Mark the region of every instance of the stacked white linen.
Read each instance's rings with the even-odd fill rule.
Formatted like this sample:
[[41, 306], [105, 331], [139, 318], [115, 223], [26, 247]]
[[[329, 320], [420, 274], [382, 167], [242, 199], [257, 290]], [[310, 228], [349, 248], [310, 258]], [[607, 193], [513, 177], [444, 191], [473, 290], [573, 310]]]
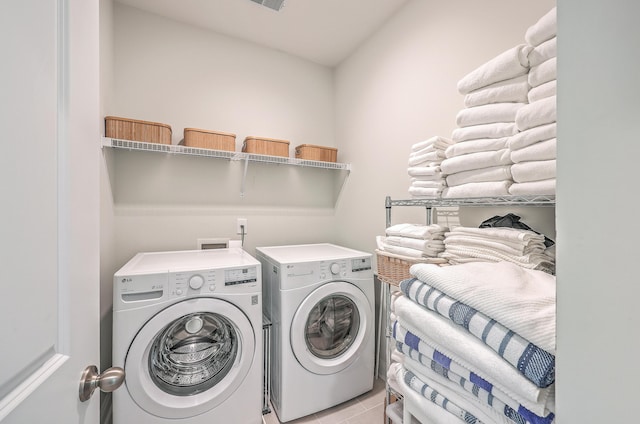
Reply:
[[512, 160], [507, 149], [509, 137], [517, 133], [515, 121], [518, 111], [527, 105], [529, 63], [527, 58], [531, 50], [525, 43], [514, 47], [500, 54], [465, 76], [458, 83], [458, 91], [465, 96], [464, 102], [465, 106], [457, 115], [456, 120], [457, 127], [452, 134], [452, 139], [455, 143], [445, 151], [446, 157], [441, 164], [441, 169], [446, 178], [447, 186], [443, 192], [443, 197], [460, 198], [509, 195], [508, 189], [512, 182], [511, 170]]
[[556, 179], [556, 85], [557, 68], [556, 64], [557, 54], [557, 29], [556, 8], [554, 7], [526, 31], [525, 38], [527, 45], [531, 47], [528, 57], [531, 68], [528, 74], [529, 91], [527, 97], [529, 104], [518, 111], [516, 118], [516, 124], [520, 133], [508, 141], [511, 152], [511, 159], [514, 163], [511, 170], [514, 182], [509, 189], [511, 195], [554, 195]]
[[410, 179], [409, 193], [412, 198], [439, 198], [446, 184], [440, 168], [440, 164], [445, 157], [444, 153], [447, 147], [453, 143], [453, 141], [443, 137], [435, 136], [415, 144], [411, 148], [408, 164], [408, 172]]
[[405, 354], [393, 367], [394, 381], [404, 391], [405, 403], [410, 400], [412, 413], [417, 410], [430, 416], [435, 406], [464, 422], [531, 423], [549, 424], [554, 422], [555, 338], [555, 277], [539, 271], [528, 270], [507, 262], [494, 263], [473, 263], [442, 268], [432, 265], [412, 265], [410, 272], [414, 278], [401, 282], [400, 289], [403, 295], [393, 300], [393, 337], [396, 342], [396, 350]]
[[427, 262], [436, 263], [446, 262], [437, 257], [445, 250], [444, 239], [445, 233], [449, 231], [449, 228], [438, 224], [424, 225], [405, 223], [389, 226], [385, 231], [385, 237], [377, 237], [378, 250], [395, 255], [398, 257], [410, 259], [421, 259], [430, 258], [435, 260]]
[[459, 226], [446, 233], [444, 241], [445, 249], [439, 256], [445, 259], [452, 265], [475, 262], [495, 262], [506, 261], [527, 269], [540, 270], [551, 274], [555, 274], [555, 258], [547, 254], [544, 235], [536, 233], [532, 231], [506, 227], [482, 228], [465, 227]]

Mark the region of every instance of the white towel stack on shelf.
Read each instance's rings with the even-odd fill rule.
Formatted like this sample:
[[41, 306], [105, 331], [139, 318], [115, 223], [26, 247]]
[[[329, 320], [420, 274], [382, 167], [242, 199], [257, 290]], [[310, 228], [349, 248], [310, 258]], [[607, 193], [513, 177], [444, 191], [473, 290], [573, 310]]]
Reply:
[[441, 172], [440, 165], [445, 156], [445, 151], [454, 141], [443, 137], [435, 136], [420, 142], [413, 145], [409, 156], [408, 167], [408, 172], [410, 179], [409, 193], [412, 198], [440, 198], [443, 190], [446, 184]]
[[528, 56], [532, 47], [522, 43], [500, 54], [463, 77], [458, 83], [458, 91], [465, 96], [464, 102], [465, 106], [457, 115], [456, 120], [457, 127], [452, 134], [452, 140], [456, 143], [445, 150], [446, 157], [441, 164], [441, 169], [446, 178], [447, 187], [443, 192], [443, 197], [454, 198], [463, 198], [508, 195], [512, 183], [511, 168], [512, 162], [508, 148], [509, 138], [518, 132], [515, 121], [518, 111], [527, 105], [529, 61]]
[[445, 233], [449, 231], [449, 228], [437, 224], [425, 225], [403, 223], [388, 227], [385, 231], [386, 237], [378, 237], [378, 250], [400, 257], [413, 260], [418, 259], [430, 259], [424, 262], [437, 263], [445, 262], [437, 256], [445, 250], [444, 239]]
[[514, 181], [509, 190], [512, 195], [555, 195], [556, 181], [556, 83], [557, 31], [556, 8], [554, 7], [526, 31], [525, 41], [532, 49], [528, 56], [531, 68], [528, 75], [529, 91], [527, 96], [529, 104], [518, 111], [516, 118], [516, 124], [520, 133], [509, 140], [509, 147], [514, 164], [510, 170]]
[[456, 227], [444, 235], [445, 251], [439, 255], [453, 265], [474, 262], [494, 262], [507, 261], [528, 269], [540, 270], [551, 274], [555, 274], [555, 258], [546, 254], [545, 237], [532, 231], [506, 227], [486, 228]]

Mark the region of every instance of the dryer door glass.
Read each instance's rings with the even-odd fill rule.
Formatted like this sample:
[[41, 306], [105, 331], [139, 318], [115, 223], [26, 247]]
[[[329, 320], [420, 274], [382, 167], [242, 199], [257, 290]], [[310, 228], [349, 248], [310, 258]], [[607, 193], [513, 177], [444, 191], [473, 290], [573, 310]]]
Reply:
[[307, 346], [314, 355], [323, 359], [330, 359], [339, 356], [351, 346], [356, 338], [360, 325], [360, 318], [357, 306], [351, 299], [341, 295], [330, 295], [319, 301], [309, 313], [306, 325], [305, 335]]
[[174, 321], [158, 333], [151, 346], [149, 357], [149, 367], [151, 378], [160, 389], [168, 393], [179, 396], [190, 396], [207, 390], [214, 386], [226, 376], [234, 363], [238, 350], [238, 336], [235, 328], [228, 319], [218, 314], [209, 312], [199, 312], [184, 316]]

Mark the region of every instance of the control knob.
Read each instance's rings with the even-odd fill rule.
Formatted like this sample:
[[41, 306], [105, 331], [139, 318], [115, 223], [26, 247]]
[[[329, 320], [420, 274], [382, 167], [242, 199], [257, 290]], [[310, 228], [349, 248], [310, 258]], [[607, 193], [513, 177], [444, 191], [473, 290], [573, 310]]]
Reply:
[[204, 283], [204, 279], [202, 276], [198, 275], [193, 275], [189, 280], [189, 285], [191, 289], [196, 290], [200, 289], [202, 287]]
[[332, 263], [330, 266], [330, 270], [332, 274], [337, 275], [335, 274], [339, 274], [340, 270], [340, 267], [338, 263]]

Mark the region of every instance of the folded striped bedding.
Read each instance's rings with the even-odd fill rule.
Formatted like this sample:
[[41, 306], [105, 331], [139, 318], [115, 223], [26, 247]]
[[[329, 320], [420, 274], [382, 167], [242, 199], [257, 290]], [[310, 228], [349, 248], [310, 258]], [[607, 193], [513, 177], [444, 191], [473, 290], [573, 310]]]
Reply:
[[404, 280], [400, 284], [400, 290], [411, 300], [462, 327], [492, 349], [538, 387], [544, 388], [550, 386], [555, 380], [555, 356], [535, 345], [493, 319], [471, 307], [450, 297], [416, 278]]
[[403, 369], [402, 371], [404, 383], [411, 389], [418, 393], [425, 398], [444, 409], [455, 416], [461, 419], [463, 422], [473, 424], [484, 424], [479, 419], [469, 412], [457, 405], [422, 381], [413, 372]]
[[[506, 417], [513, 422], [520, 424], [530, 423], [535, 424], [551, 424], [554, 419], [554, 414], [545, 408], [537, 407], [535, 412], [524, 406], [491, 383], [474, 372], [464, 368], [447, 356], [430, 346], [415, 334], [403, 327], [401, 323], [396, 321], [393, 326], [393, 336], [396, 341], [396, 349], [405, 355], [405, 364], [410, 360], [422, 367], [424, 374], [434, 373], [438, 376], [445, 379], [459, 387], [458, 391], [467, 396], [471, 396], [483, 405]], [[423, 385], [428, 383], [422, 380]]]
[[[412, 301], [399, 291], [400, 295], [394, 302], [394, 320], [424, 342], [419, 345], [421, 349], [425, 345], [440, 352], [465, 369], [472, 371], [488, 380], [505, 393], [534, 412], [544, 415], [545, 408], [551, 410], [552, 406], [549, 402], [553, 395], [555, 384], [545, 388], [539, 388], [516, 369], [480, 340], [471, 335], [468, 331], [436, 313], [425, 308]], [[431, 356], [433, 352], [420, 350], [421, 353]]]

